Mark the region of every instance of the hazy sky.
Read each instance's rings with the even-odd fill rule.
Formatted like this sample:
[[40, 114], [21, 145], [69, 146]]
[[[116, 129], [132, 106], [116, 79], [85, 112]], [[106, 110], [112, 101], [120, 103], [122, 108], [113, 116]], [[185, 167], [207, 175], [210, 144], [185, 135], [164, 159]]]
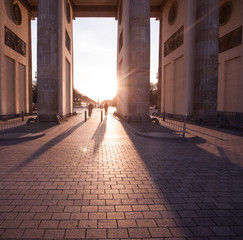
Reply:
[[[74, 87], [84, 94], [96, 100], [97, 100], [98, 96], [100, 100], [111, 99], [116, 95], [116, 77], [117, 55], [117, 21], [112, 18], [77, 18], [73, 21], [74, 61]], [[159, 33], [159, 22], [151, 18], [151, 67], [150, 82], [157, 82], [156, 76], [158, 69], [158, 55]], [[36, 70], [36, 57], [37, 19], [32, 22], [32, 46], [33, 64], [32, 69], [34, 78]]]

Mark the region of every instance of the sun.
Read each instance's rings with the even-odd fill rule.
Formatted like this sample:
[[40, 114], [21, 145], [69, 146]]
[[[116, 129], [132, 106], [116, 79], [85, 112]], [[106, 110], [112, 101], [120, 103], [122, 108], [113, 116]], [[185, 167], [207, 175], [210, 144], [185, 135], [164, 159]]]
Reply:
[[97, 86], [99, 88], [95, 89], [97, 90], [97, 95], [100, 101], [107, 100], [111, 100], [116, 96], [117, 88], [117, 80], [113, 78], [111, 78], [105, 77], [107, 78], [102, 77], [104, 78], [99, 78], [99, 80]]

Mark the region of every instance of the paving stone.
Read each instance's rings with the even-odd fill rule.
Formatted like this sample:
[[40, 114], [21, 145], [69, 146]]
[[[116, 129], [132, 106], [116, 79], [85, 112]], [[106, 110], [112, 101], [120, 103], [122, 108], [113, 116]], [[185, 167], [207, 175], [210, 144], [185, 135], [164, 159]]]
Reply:
[[143, 228], [137, 227], [139, 228], [130, 228], [128, 229], [129, 233], [129, 236], [132, 238], [143, 238], [150, 237], [150, 232], [149, 234], [148, 228]]
[[98, 220], [98, 228], [117, 228], [117, 224], [116, 220]]
[[168, 228], [149, 228], [149, 230], [151, 234], [152, 237], [159, 237], [161, 238], [164, 237], [162, 238], [167, 237], [172, 237], [172, 235]]
[[94, 238], [97, 239], [101, 238], [105, 238], [107, 237], [106, 230], [107, 229], [87, 229], [86, 238], [90, 238], [90, 239]]
[[121, 229], [115, 228], [117, 229], [108, 229], [108, 238], [128, 238], [128, 233], [127, 229]]
[[44, 234], [43, 239], [62, 239], [64, 237], [65, 231], [66, 230], [49, 229], [47, 229]]
[[197, 237], [204, 236], [208, 237], [211, 236], [215, 236], [215, 235], [209, 227], [203, 226], [199, 226], [197, 227], [190, 227], [191, 232], [192, 230], [193, 235]]
[[84, 239], [85, 237], [85, 229], [67, 229], [65, 233], [65, 238], [67, 239], [71, 238], [69, 239], [82, 239], [80, 238]]
[[40, 229], [26, 229], [23, 235], [22, 234], [22, 238], [31, 239], [42, 239], [44, 234], [44, 231], [46, 230]]
[[218, 236], [232, 236], [237, 235], [227, 226], [211, 226], [212, 231]]
[[20, 239], [24, 232], [24, 229], [16, 229], [12, 228], [14, 229], [6, 229], [4, 233], [2, 234], [1, 238], [6, 239]]
[[187, 129], [187, 141], [167, 140], [147, 138], [148, 133], [142, 133], [146, 136], [140, 136], [136, 134], [110, 115], [101, 123], [99, 110], [94, 110], [92, 117], [85, 123], [82, 114], [72, 117], [49, 129], [43, 130], [46, 135], [26, 142], [25, 138], [0, 141], [1, 154], [0, 163], [0, 238], [30, 238], [57, 239], [68, 238], [115, 239], [206, 240], [237, 240], [242, 238], [243, 214], [242, 206], [243, 200], [243, 194], [242, 190], [243, 182], [243, 138], [239, 134], [206, 127], [188, 124]]

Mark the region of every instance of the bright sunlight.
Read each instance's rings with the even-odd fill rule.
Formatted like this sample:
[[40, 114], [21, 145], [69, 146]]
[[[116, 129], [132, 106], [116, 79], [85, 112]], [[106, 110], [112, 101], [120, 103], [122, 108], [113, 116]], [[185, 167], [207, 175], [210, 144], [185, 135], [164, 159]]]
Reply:
[[73, 22], [74, 36], [74, 86], [79, 92], [97, 101], [99, 97], [100, 101], [114, 98], [116, 94], [116, 88], [117, 84], [116, 73], [117, 51], [117, 23], [114, 19], [104, 18], [78, 18]]

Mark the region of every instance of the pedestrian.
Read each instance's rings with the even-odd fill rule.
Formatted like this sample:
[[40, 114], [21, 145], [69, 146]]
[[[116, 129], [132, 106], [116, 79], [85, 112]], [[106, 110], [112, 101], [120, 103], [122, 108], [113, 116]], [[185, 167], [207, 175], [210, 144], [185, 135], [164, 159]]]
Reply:
[[108, 106], [109, 108], [107, 101], [104, 106], [105, 110], [105, 114], [109, 113], [108, 112]]
[[91, 116], [93, 108], [93, 104], [91, 102], [88, 106], [89, 114], [89, 116]]

